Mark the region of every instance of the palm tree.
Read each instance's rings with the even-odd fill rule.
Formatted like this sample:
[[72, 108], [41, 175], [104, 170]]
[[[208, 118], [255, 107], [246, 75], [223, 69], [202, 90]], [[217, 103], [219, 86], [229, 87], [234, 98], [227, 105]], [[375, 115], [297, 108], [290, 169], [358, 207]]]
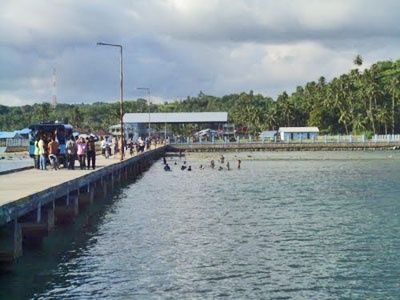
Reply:
[[389, 85], [388, 86], [388, 90], [392, 97], [392, 134], [394, 134], [395, 128], [395, 100], [397, 97], [399, 89], [399, 79], [395, 77], [393, 77], [390, 81]]
[[282, 117], [286, 123], [285, 125], [288, 127], [290, 127], [291, 121], [290, 123], [293, 113], [293, 108], [291, 103], [290, 103], [288, 94], [287, 94], [285, 90], [283, 93], [279, 95], [277, 100], [279, 111]]

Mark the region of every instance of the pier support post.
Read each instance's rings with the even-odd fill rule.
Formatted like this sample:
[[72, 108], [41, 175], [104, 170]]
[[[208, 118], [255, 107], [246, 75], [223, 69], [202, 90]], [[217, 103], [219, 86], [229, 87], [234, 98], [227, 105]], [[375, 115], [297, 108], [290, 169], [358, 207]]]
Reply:
[[108, 196], [107, 195], [107, 181], [106, 181], [102, 179], [103, 196], [104, 197]]
[[1, 237], [0, 244], [0, 262], [10, 262], [22, 255], [22, 233], [20, 225], [16, 219], [15, 219], [4, 226], [0, 228]]

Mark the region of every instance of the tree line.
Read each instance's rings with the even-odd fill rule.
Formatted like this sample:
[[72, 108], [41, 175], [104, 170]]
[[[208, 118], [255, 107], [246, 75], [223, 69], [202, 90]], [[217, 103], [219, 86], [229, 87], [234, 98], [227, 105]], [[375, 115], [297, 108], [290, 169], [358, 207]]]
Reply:
[[[253, 135], [265, 130], [276, 130], [280, 127], [309, 126], [317, 126], [323, 134], [392, 134], [400, 132], [400, 112], [399, 108], [400, 82], [400, 59], [395, 61], [380, 61], [361, 71], [363, 61], [359, 54], [354, 60], [355, 68], [346, 74], [334, 78], [328, 82], [322, 76], [316, 81], [307, 82], [304, 86], [298, 86], [290, 95], [284, 90], [275, 100], [259, 94], [255, 94], [251, 91], [217, 97], [200, 92], [198, 96], [159, 104], [148, 103], [146, 99], [124, 100], [124, 113], [151, 112], [215, 112], [224, 111], [228, 112], [228, 122], [233, 123], [238, 128], [242, 127]], [[14, 107], [0, 105], [0, 131], [10, 131], [25, 128], [34, 123], [45, 120], [65, 120], [80, 130], [91, 132], [102, 129], [107, 130], [112, 125], [119, 124], [119, 102], [111, 103], [103, 103], [99, 102], [91, 104], [59, 104], [54, 108], [48, 103], [44, 103]], [[190, 124], [184, 129], [190, 132], [196, 124]], [[171, 129], [176, 133], [182, 130], [172, 126]]]

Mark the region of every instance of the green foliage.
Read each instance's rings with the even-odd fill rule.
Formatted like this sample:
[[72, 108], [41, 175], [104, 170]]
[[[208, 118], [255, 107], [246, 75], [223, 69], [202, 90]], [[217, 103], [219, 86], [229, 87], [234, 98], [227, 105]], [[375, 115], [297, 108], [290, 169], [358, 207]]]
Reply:
[[[205, 94], [201, 91], [197, 96], [156, 105], [148, 103], [146, 99], [124, 100], [124, 113], [149, 112], [205, 112], [228, 111], [228, 123], [234, 123], [237, 128], [244, 127], [251, 133], [257, 133], [264, 130], [276, 130], [281, 126], [318, 126], [321, 132], [329, 134], [357, 134], [368, 133], [368, 137], [375, 134], [398, 133], [400, 129], [400, 60], [377, 62], [368, 69], [360, 71], [363, 61], [361, 56], [357, 55], [353, 62], [357, 68], [328, 82], [323, 77], [299, 87], [289, 96], [284, 90], [275, 101], [271, 98], [252, 92], [226, 95], [220, 98]], [[119, 124], [120, 102], [110, 103], [97, 102], [92, 104], [59, 104], [53, 109], [49, 103], [45, 103], [16, 107], [0, 106], [0, 131], [10, 131], [24, 128], [33, 123], [44, 120], [66, 120], [81, 131], [95, 131], [101, 129], [107, 130], [111, 125]], [[192, 131], [202, 129], [196, 124], [187, 124], [183, 126], [171, 125], [171, 130], [177, 135], [186, 135]]]

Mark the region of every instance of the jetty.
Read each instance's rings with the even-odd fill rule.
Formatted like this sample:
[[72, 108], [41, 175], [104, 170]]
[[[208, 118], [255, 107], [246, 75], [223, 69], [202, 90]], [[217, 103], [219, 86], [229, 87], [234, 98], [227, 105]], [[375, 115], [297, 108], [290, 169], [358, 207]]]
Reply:
[[100, 199], [106, 198], [115, 188], [124, 184], [130, 180], [134, 180], [150, 167], [154, 162], [163, 156], [166, 150], [166, 146], [145, 152], [132, 157], [126, 155], [124, 161], [117, 157], [106, 158], [100, 155], [96, 155], [96, 168], [81, 170], [77, 165], [74, 170], [63, 169], [55, 170], [50, 169], [46, 170], [31, 169], [0, 175], [0, 263], [11, 262], [23, 254], [24, 244], [32, 241], [36, 242], [49, 234], [59, 224], [71, 223], [82, 212], [84, 213], [91, 210], [86, 209]]

